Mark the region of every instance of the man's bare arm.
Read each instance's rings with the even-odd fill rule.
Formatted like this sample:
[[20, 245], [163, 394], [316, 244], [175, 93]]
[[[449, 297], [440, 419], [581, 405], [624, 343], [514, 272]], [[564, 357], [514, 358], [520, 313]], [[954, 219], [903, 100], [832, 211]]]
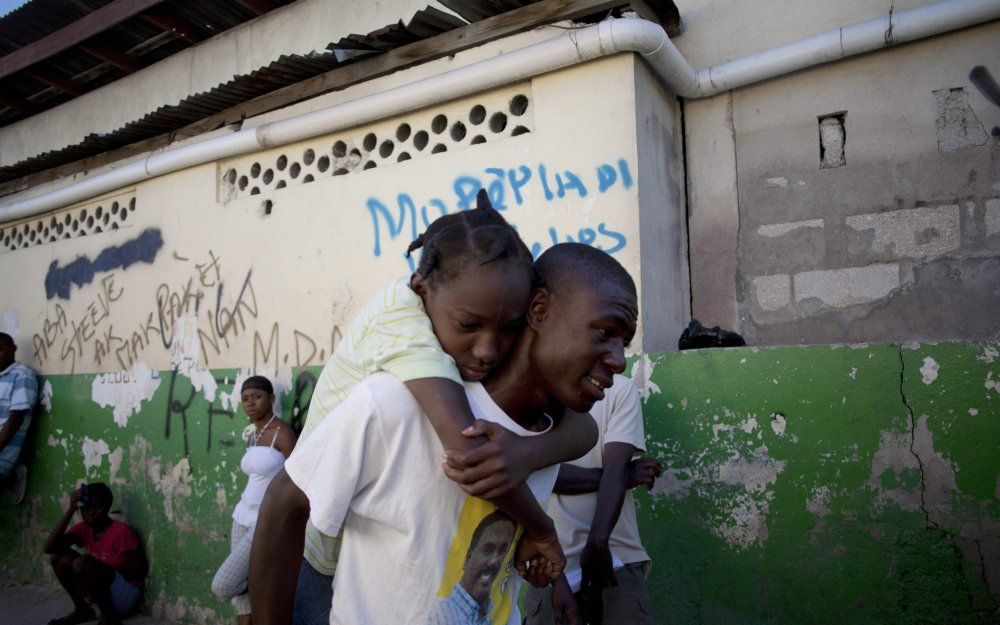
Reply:
[[281, 470], [271, 481], [261, 504], [251, 550], [249, 573], [249, 589], [255, 625], [287, 625], [291, 623], [295, 591], [304, 546], [305, 526], [309, 516], [309, 501], [305, 494], [294, 484], [285, 471]]

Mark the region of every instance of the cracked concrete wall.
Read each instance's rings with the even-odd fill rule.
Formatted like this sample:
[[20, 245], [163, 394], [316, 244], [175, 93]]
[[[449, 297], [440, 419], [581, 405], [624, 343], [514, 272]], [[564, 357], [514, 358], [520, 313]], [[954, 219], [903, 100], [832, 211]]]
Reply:
[[[987, 78], [1000, 77], [1000, 24], [996, 22], [802, 71], [702, 101], [685, 102], [693, 315], [708, 325], [720, 324], [738, 331], [752, 344], [765, 345], [874, 341], [940, 340], [979, 340], [1000, 337], [1000, 316], [987, 312], [1000, 308], [1000, 206], [1000, 95], [991, 94]], [[721, 11], [722, 2], [680, 4], [688, 28], [676, 43], [697, 66], [728, 60], [834, 27], [869, 19], [892, 6], [898, 10], [922, 4], [890, 2], [847, 6], [825, 7], [752, 3], [759, 10]], [[843, 122], [843, 159], [824, 160], [821, 145], [835, 123]], [[762, 22], [752, 38], [723, 36], [731, 29], [747, 28], [746, 19]], [[807, 14], [811, 18], [791, 26], [787, 20]]]
[[[637, 493], [642, 537], [654, 564], [649, 580], [657, 624], [989, 623], [1000, 606], [1000, 470], [996, 450], [1000, 419], [1000, 342], [728, 349], [646, 354], [634, 361], [632, 373], [643, 394], [648, 453], [661, 459], [667, 469], [651, 493]], [[232, 622], [232, 610], [209, 593], [210, 578], [228, 552], [229, 515], [245, 481], [238, 472], [245, 415], [236, 412], [232, 394], [247, 371], [214, 368], [199, 378], [172, 370], [47, 376], [43, 384], [44, 406], [33, 435], [27, 498], [22, 506], [0, 505], [0, 574], [55, 585], [41, 550], [44, 538], [68, 501], [67, 489], [76, 480], [105, 481], [116, 491], [116, 508], [138, 531], [152, 563], [144, 612], [186, 623], [212, 625]], [[286, 420], [302, 414], [319, 368], [312, 366], [297, 373], [279, 397]], [[131, 398], [129, 418], [115, 413], [117, 404], [106, 402], [111, 387]]]

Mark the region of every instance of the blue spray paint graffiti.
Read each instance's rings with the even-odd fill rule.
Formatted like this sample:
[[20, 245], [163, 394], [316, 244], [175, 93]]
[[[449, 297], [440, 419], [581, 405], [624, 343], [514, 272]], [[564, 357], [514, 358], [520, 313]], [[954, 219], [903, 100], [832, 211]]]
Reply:
[[[568, 170], [553, 171], [542, 163], [535, 166], [521, 165], [511, 168], [488, 167], [483, 170], [483, 176], [461, 175], [455, 178], [451, 185], [454, 198], [451, 205], [455, 211], [469, 210], [475, 206], [475, 197], [481, 187], [486, 189], [492, 204], [499, 211], [525, 204], [524, 189], [533, 182], [539, 186], [547, 202], [566, 197], [580, 198], [607, 193], [618, 185], [627, 190], [635, 184], [626, 159], [618, 159], [614, 164], [602, 163], [595, 168], [592, 182], [575, 172]], [[384, 236], [389, 241], [397, 240], [406, 231], [407, 240], [413, 240], [436, 218], [449, 213], [449, 204], [439, 198], [433, 198], [419, 206], [408, 192], [397, 193], [394, 209], [376, 197], [369, 197], [365, 205], [372, 219], [373, 235], [373, 254], [377, 257], [382, 256]], [[562, 242], [581, 242], [614, 254], [627, 246], [626, 236], [601, 222], [594, 228], [582, 228], [574, 233], [560, 234], [555, 227], [549, 227], [547, 240], [528, 243], [533, 255], [537, 256], [545, 247]], [[411, 272], [415, 265], [413, 259], [408, 259]]]
[[57, 259], [50, 264], [45, 280], [47, 300], [57, 296], [62, 299], [69, 299], [72, 285], [82, 286], [93, 281], [96, 273], [126, 268], [138, 262], [152, 263], [163, 244], [162, 236], [159, 229], [151, 228], [146, 230], [136, 238], [119, 246], [112, 246], [103, 250], [93, 262], [83, 255], [60, 269]]

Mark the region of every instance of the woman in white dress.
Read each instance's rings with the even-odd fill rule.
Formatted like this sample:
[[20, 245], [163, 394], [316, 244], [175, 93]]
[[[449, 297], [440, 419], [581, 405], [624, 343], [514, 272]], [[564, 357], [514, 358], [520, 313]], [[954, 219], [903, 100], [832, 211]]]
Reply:
[[231, 600], [236, 610], [238, 625], [252, 625], [252, 618], [247, 587], [250, 550], [259, 507], [270, 481], [281, 469], [294, 447], [296, 438], [294, 431], [274, 413], [274, 388], [266, 377], [253, 376], [245, 380], [241, 388], [241, 404], [251, 422], [243, 433], [247, 447], [240, 464], [241, 470], [248, 475], [247, 484], [232, 515], [231, 552], [218, 570], [212, 582], [212, 592], [221, 600]]

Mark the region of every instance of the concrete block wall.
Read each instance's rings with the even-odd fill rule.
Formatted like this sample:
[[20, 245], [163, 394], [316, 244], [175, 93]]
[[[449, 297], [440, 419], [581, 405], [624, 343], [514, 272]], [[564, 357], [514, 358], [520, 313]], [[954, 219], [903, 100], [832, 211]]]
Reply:
[[[1000, 190], [1000, 107], [980, 76], [1000, 73], [1000, 49], [991, 43], [1000, 35], [1000, 24], [992, 23], [803, 71], [701, 101], [685, 101], [693, 314], [707, 324], [719, 323], [741, 332], [752, 345], [988, 338], [1000, 336], [1000, 316], [989, 313], [1000, 308], [1000, 238], [996, 224]], [[708, 57], [703, 38], [708, 25], [695, 21], [703, 30], [692, 28], [677, 40], [683, 51]], [[805, 21], [784, 35], [781, 44], [819, 31], [820, 21]], [[872, 17], [873, 7], [839, 13], [839, 26]], [[737, 56], [761, 49], [756, 39], [743, 39], [732, 53]], [[794, 4], [788, 11], [823, 17], [826, 11]], [[722, 30], [739, 15], [717, 15]], [[759, 7], [780, 24], [777, 7]], [[693, 19], [705, 11], [691, 7]]]

